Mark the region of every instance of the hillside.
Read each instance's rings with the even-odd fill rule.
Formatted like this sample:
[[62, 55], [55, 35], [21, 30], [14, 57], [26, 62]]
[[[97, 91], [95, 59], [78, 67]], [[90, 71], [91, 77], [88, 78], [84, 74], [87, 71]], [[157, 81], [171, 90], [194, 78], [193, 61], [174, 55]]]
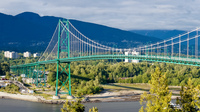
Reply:
[[[62, 19], [58, 17], [48, 16], [44, 16], [42, 17], [37, 14], [30, 12], [25, 12], [15, 16], [9, 15], [4, 14], [0, 13], [0, 50], [13, 50], [17, 51], [22, 52], [27, 50], [33, 52], [40, 51], [44, 51], [53, 34], [59, 19]], [[145, 36], [131, 32], [118, 29], [100, 25], [92, 23], [84, 22], [76, 20], [70, 20], [73, 25], [81, 32], [88, 37], [103, 44], [111, 46], [116, 46], [122, 48], [128, 48], [137, 46], [143, 44], [147, 43], [149, 41], [153, 42], [157, 41], [161, 41], [158, 38]]]
[[186, 32], [187, 31], [177, 30], [131, 30], [131, 32], [139, 34], [146, 36], [150, 36], [162, 39], [172, 38], [170, 37], [178, 36], [178, 35]]

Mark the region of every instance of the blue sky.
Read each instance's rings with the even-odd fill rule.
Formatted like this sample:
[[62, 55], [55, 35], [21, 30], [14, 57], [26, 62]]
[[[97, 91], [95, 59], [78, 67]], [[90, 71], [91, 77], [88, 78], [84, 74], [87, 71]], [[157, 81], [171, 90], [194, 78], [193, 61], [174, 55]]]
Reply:
[[100, 24], [106, 25], [107, 26], [114, 27], [126, 30], [137, 29], [172, 29], [189, 30], [197, 28], [195, 27], [200, 27], [200, 0], [0, 0], [0, 12], [6, 14], [15, 15], [27, 11], [38, 13], [41, 16], [56, 16], [84, 21]]

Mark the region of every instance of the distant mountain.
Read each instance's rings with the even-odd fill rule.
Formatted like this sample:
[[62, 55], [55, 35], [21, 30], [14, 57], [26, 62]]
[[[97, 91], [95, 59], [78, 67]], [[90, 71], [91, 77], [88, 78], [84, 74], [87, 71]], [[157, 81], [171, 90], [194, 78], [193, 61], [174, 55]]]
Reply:
[[186, 32], [187, 31], [177, 30], [131, 30], [131, 32], [132, 32], [146, 36], [155, 37], [162, 39], [165, 39], [170, 38], [175, 36], [179, 36], [177, 35], [182, 34]]
[[[59, 19], [63, 19], [62, 18], [50, 16], [44, 16], [42, 17], [37, 14], [30, 12], [26, 12], [13, 16], [0, 13], [0, 50], [14, 50], [19, 52], [28, 51], [26, 50], [33, 52], [40, 51], [44, 51], [48, 44], [52, 36], [57, 24]], [[115, 46], [122, 48], [126, 48], [135, 47], [139, 45], [147, 43], [149, 41], [153, 42], [160, 41], [161, 39], [149, 36], [145, 36], [131, 32], [118, 29], [96, 24], [74, 20], [70, 20], [71, 23], [81, 32], [86, 36], [91, 39], [112, 47]]]

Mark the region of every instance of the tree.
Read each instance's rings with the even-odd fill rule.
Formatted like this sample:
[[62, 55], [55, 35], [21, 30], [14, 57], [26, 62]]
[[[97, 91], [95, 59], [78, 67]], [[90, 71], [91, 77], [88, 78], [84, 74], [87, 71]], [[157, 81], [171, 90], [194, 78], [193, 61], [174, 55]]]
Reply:
[[199, 92], [199, 86], [196, 86], [196, 88], [193, 84], [191, 79], [189, 77], [189, 81], [188, 79], [186, 86], [185, 84], [185, 88], [183, 85], [180, 92], [180, 98], [181, 99], [177, 98], [177, 102], [175, 102], [181, 106], [181, 110], [184, 112], [195, 112], [199, 109], [200, 109]]
[[6, 78], [5, 76], [6, 79], [10, 79], [11, 76], [9, 72], [6, 72]]
[[22, 78], [21, 75], [18, 79], [19, 82], [22, 82]]
[[73, 101], [69, 102], [68, 99], [65, 103], [64, 105], [63, 103], [63, 108], [61, 108], [61, 111], [64, 112], [84, 112], [85, 111], [85, 107], [82, 103], [81, 105], [81, 100]]
[[[64, 112], [84, 112], [85, 111], [85, 107], [82, 103], [81, 105], [81, 100], [79, 99], [75, 101], [70, 101], [69, 103], [68, 99], [65, 103], [64, 105], [63, 103], [63, 108], [61, 108], [61, 111]], [[98, 108], [96, 107], [91, 107], [93, 108], [89, 109], [89, 112], [98, 112]]]
[[5, 75], [8, 70], [9, 72], [10, 67], [9, 69], [9, 64], [6, 62], [2, 63], [0, 63], [1, 65], [0, 70], [1, 68], [0, 72], [2, 72], [0, 74], [3, 75], [1, 74]]
[[98, 111], [97, 107], [92, 107], [94, 108], [89, 109], [89, 112], [98, 112]]
[[151, 74], [151, 80], [149, 82], [151, 88], [150, 90], [150, 94], [147, 94], [147, 92], [144, 92], [141, 96], [140, 103], [143, 104], [143, 102], [147, 103], [145, 108], [142, 106], [140, 110], [140, 112], [145, 112], [143, 111], [150, 112], [167, 112], [173, 109], [170, 108], [171, 95], [173, 94], [170, 92], [169, 92], [167, 80], [166, 75], [166, 73], [164, 74], [163, 75], [158, 66], [153, 74]]
[[56, 80], [56, 72], [54, 71], [52, 71], [48, 74], [47, 81], [50, 85], [51, 84]]

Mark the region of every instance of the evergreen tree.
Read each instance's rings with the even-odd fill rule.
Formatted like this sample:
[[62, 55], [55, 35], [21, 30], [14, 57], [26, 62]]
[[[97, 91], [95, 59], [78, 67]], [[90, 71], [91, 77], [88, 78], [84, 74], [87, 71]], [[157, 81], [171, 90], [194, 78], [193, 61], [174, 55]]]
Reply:
[[21, 75], [18, 79], [19, 82], [22, 82], [22, 78]]
[[47, 81], [50, 85], [51, 84], [55, 82], [56, 78], [56, 72], [54, 71], [52, 71], [48, 74]]
[[97, 107], [92, 107], [94, 108], [89, 109], [89, 112], [98, 112], [98, 111]]
[[10, 79], [11, 76], [9, 72], [7, 70], [6, 75], [5, 79], [6, 77], [6, 79]]
[[192, 83], [192, 79], [191, 81], [190, 77], [186, 85], [184, 86], [186, 87], [182, 86], [180, 93], [180, 98], [179, 100], [178, 98], [176, 103], [180, 105], [181, 106], [181, 110], [184, 112], [195, 112], [200, 108], [199, 93], [199, 86], [197, 86], [195, 87]]
[[83, 104], [82, 105], [80, 100], [76, 101], [73, 101], [69, 102], [68, 99], [65, 103], [64, 105], [63, 103], [63, 108], [61, 108], [61, 111], [64, 112], [84, 112], [85, 111], [85, 107]]
[[[84, 112], [85, 111], [85, 107], [82, 103], [81, 105], [81, 100], [80, 99], [75, 101], [70, 101], [69, 103], [68, 99], [65, 103], [64, 105], [63, 103], [63, 108], [61, 108], [61, 111], [64, 112]], [[89, 109], [89, 112], [98, 112], [98, 108], [96, 107], [92, 107], [94, 108]]]
[[146, 108], [145, 108], [142, 106], [140, 110], [140, 112], [145, 112], [143, 111], [150, 112], [168, 112], [172, 110], [170, 107], [171, 96], [172, 94], [173, 93], [169, 92], [167, 78], [166, 79], [166, 74], [162, 74], [159, 67], [158, 66], [153, 74], [151, 74], [151, 80], [149, 82], [151, 88], [150, 90], [150, 94], [147, 94], [147, 92], [144, 92], [141, 96], [140, 102], [142, 105], [144, 101], [146, 104]]

